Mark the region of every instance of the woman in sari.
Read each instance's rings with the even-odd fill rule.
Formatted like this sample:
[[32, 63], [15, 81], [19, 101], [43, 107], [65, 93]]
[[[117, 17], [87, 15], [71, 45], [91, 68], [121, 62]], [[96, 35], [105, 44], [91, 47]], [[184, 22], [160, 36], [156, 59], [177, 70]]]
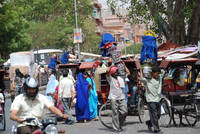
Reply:
[[89, 76], [85, 79], [89, 82], [89, 102], [90, 116], [90, 120], [94, 120], [96, 121], [98, 120], [97, 115], [98, 117], [98, 108], [97, 110], [98, 99], [96, 90], [96, 86], [94, 81], [91, 75], [90, 74], [86, 74]]
[[85, 124], [88, 120], [90, 120], [90, 113], [89, 109], [88, 96], [88, 90], [89, 82], [87, 81], [86, 80], [87, 75], [82, 75], [84, 74], [80, 73], [79, 72], [77, 81], [76, 85], [77, 97], [77, 102], [75, 108], [75, 110], [77, 121], [84, 121]]
[[55, 91], [56, 93], [56, 88], [58, 85], [58, 81], [57, 81], [55, 76], [56, 72], [54, 71], [52, 71], [52, 72], [49, 79], [46, 89], [46, 93], [45, 93], [48, 99], [53, 102], [54, 101], [53, 98]]

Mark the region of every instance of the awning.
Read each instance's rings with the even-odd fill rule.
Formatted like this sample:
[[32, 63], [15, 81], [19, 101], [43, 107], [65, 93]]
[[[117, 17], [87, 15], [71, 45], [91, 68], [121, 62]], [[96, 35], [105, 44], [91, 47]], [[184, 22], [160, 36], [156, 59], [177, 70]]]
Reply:
[[81, 63], [81, 65], [79, 67], [79, 69], [88, 69], [97, 68], [100, 63], [101, 62], [85, 62]]

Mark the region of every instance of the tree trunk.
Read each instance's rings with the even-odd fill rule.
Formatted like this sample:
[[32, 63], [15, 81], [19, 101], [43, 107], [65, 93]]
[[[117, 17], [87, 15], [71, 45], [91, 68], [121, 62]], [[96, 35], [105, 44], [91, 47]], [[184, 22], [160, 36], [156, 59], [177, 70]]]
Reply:
[[195, 8], [194, 8], [192, 13], [192, 17], [189, 24], [188, 33], [187, 40], [187, 44], [197, 44], [198, 41], [200, 41], [200, 0], [195, 0], [196, 4], [195, 3]]
[[173, 42], [174, 43], [181, 44], [181, 45], [185, 44], [185, 23], [184, 21], [185, 17], [184, 17], [182, 9], [186, 6], [186, 1], [184, 0], [176, 0], [175, 6], [174, 9], [172, 16], [172, 21], [168, 22], [170, 23], [169, 26], [170, 24], [169, 32], [170, 36], [169, 34], [169, 41]]

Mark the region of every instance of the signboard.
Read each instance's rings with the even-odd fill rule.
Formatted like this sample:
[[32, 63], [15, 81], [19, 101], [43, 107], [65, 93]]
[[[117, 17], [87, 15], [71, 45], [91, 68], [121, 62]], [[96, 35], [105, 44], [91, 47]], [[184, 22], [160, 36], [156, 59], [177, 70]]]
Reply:
[[77, 28], [79, 29], [74, 29], [74, 43], [82, 43], [82, 32], [81, 28]]

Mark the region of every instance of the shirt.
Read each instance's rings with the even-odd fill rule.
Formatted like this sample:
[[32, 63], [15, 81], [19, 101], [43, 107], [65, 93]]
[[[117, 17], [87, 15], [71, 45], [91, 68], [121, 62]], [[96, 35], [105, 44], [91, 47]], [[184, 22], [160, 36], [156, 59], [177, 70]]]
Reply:
[[59, 88], [58, 92], [59, 90], [59, 98], [70, 98], [74, 96], [75, 92], [75, 90], [74, 85], [72, 80], [67, 77], [64, 77], [60, 82]]
[[[25, 94], [21, 94], [17, 96], [16, 97], [11, 105], [10, 111], [15, 110], [17, 110], [18, 111], [17, 116], [18, 116], [23, 119], [24, 118], [34, 118], [34, 117], [39, 119], [40, 120], [41, 120], [43, 115], [44, 109], [44, 108], [48, 108], [54, 105], [53, 104], [53, 103], [48, 100], [44, 95], [40, 94], [38, 94], [34, 100], [27, 98]], [[24, 122], [20, 124], [18, 124], [18, 127], [25, 126], [28, 124]], [[31, 123], [27, 125], [35, 125]]]
[[147, 103], [148, 102], [159, 102], [161, 98], [162, 83], [162, 79], [164, 74], [164, 72], [162, 69], [161, 74], [160, 73], [158, 79], [151, 78], [151, 79], [142, 78], [143, 83], [144, 82], [146, 89], [145, 94]]
[[108, 99], [117, 100], [125, 99], [124, 88], [125, 88], [125, 84], [123, 79], [119, 76], [117, 76], [117, 79], [111, 76], [107, 77], [107, 79], [108, 83], [109, 81], [110, 87], [110, 92], [108, 98]]

